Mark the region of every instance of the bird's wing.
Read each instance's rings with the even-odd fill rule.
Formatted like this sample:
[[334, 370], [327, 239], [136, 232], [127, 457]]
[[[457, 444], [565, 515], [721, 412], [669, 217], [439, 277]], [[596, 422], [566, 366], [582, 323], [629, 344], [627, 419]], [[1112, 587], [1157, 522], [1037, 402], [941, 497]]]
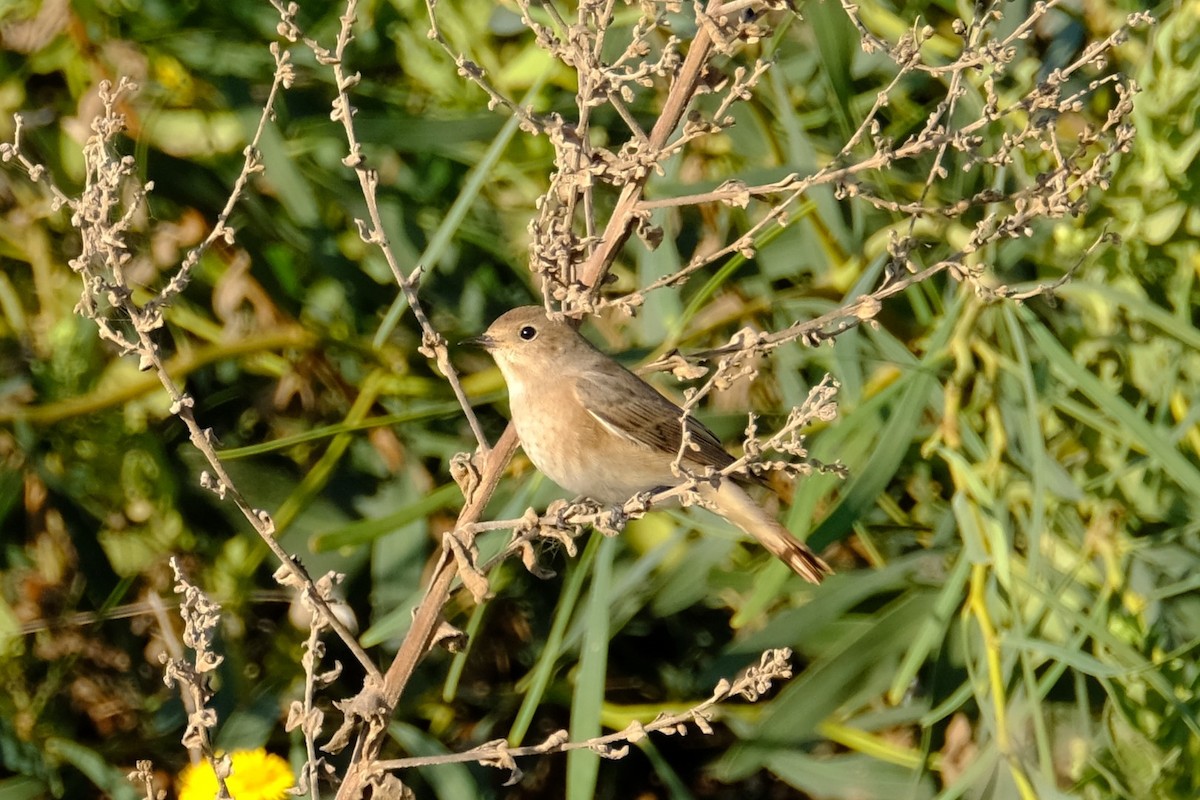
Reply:
[[[609, 432], [642, 446], [674, 455], [679, 451], [682, 427], [680, 421], [683, 411], [648, 384], [622, 368], [621, 373], [585, 374], [575, 383], [575, 394], [584, 409]], [[735, 460], [724, 448], [716, 435], [693, 417], [688, 417], [686, 423], [691, 442], [699, 448], [688, 452], [685, 460], [720, 470]]]

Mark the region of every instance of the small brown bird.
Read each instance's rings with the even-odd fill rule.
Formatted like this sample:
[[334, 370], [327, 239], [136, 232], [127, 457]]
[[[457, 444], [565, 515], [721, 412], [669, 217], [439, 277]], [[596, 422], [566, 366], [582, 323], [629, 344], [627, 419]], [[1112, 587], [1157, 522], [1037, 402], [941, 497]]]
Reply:
[[[496, 319], [484, 334], [467, 342], [481, 346], [493, 356], [508, 385], [512, 420], [523, 448], [536, 467], [561, 487], [604, 503], [621, 504], [640, 492], [678, 485], [683, 480], [671, 470], [681, 445], [683, 411], [654, 388], [597, 349], [564, 320], [548, 318], [540, 306], [515, 308]], [[697, 489], [704, 503], [749, 534], [803, 578], [817, 584], [831, 571], [826, 563], [760, 507], [733, 480], [725, 478], [716, 487], [702, 481]], [[691, 416], [685, 419], [691, 442], [699, 449], [688, 449], [682, 464], [702, 474], [706, 466], [718, 471], [735, 461], [713, 433]]]

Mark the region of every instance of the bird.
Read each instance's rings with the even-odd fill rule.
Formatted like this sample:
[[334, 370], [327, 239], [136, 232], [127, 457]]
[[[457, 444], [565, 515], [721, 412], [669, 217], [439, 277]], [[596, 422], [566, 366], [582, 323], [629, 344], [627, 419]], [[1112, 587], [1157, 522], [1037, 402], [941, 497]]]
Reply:
[[[463, 342], [481, 347], [493, 357], [508, 387], [511, 418], [522, 447], [534, 466], [562, 488], [605, 504], [622, 504], [639, 493], [677, 486], [688, 480], [671, 469], [679, 454], [685, 425], [692, 446], [683, 451], [682, 466], [698, 474], [726, 469], [735, 459], [708, 428], [646, 382], [593, 345], [562, 316], [549, 316], [541, 306], [522, 306], [502, 314], [480, 335]], [[801, 577], [815, 584], [832, 572], [828, 564], [763, 509], [732, 477], [724, 476], [715, 483], [702, 479], [695, 487], [703, 503], [754, 538]]]

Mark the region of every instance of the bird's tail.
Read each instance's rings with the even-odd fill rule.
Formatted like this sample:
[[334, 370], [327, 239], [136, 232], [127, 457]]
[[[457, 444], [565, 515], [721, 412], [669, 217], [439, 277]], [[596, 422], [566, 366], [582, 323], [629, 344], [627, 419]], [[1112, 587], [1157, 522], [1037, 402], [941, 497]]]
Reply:
[[766, 512], [739, 486], [730, 480], [722, 480], [717, 489], [704, 483], [699, 490], [701, 497], [719, 513], [755, 539], [765, 548], [800, 576], [817, 585], [832, 571], [828, 564]]

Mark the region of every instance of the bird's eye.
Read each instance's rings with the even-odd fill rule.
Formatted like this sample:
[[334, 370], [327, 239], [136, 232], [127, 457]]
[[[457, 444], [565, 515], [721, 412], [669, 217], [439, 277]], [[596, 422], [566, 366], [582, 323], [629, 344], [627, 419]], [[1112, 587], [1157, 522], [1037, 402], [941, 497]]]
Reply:
[[518, 334], [521, 339], [525, 341], [531, 341], [537, 337], [537, 328], [528, 325], [521, 328]]

